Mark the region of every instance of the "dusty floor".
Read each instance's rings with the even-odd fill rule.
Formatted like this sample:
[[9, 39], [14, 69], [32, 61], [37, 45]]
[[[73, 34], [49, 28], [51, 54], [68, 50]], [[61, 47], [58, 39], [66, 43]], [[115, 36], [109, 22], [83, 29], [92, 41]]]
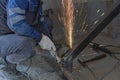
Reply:
[[[77, 60], [74, 61], [74, 66], [76, 70], [72, 73], [74, 78], [74, 80], [120, 80], [120, 65], [119, 61], [109, 56], [108, 56], [105, 58], [97, 61], [91, 62], [87, 64], [88, 66], [92, 71], [92, 72], [86, 68], [85, 68], [78, 64]], [[113, 45], [120, 46], [120, 39], [113, 39], [101, 36], [99, 36], [93, 41], [95, 42], [106, 45]], [[81, 54], [78, 58], [82, 60], [88, 59], [97, 55], [103, 52], [99, 52], [98, 54], [89, 48], [86, 48]], [[120, 57], [119, 53], [118, 55], [116, 55], [119, 59]], [[120, 51], [120, 47], [116, 50]]]
[[[82, 67], [77, 61], [77, 59], [85, 60], [93, 57], [97, 55], [98, 54], [92, 50], [88, 47], [87, 47], [74, 61], [73, 72], [70, 74], [73, 79], [74, 80], [120, 80], [120, 62], [109, 56], [108, 56], [105, 58], [97, 61], [91, 62], [87, 64], [88, 66], [92, 71], [91, 71], [87, 68]], [[47, 51], [42, 51], [38, 49], [40, 48], [36, 48], [36, 50], [37, 56], [33, 57], [32, 61], [30, 60], [29, 60], [25, 63], [23, 63], [18, 66], [18, 70], [22, 71], [23, 72], [27, 72], [32, 80], [66, 80], [61, 78], [61, 73], [58, 66], [57, 65], [54, 59], [50, 55]], [[105, 45], [111, 45], [120, 46], [120, 37], [114, 38], [114, 39], [110, 37], [106, 36], [104, 32], [103, 32], [92, 42], [94, 42]], [[120, 56], [118, 53], [117, 57], [120, 58]], [[80, 38], [83, 36], [82, 34]], [[119, 48], [116, 50], [120, 50]], [[97, 53], [99, 54], [98, 55], [102, 53]], [[75, 40], [78, 41], [80, 40]]]

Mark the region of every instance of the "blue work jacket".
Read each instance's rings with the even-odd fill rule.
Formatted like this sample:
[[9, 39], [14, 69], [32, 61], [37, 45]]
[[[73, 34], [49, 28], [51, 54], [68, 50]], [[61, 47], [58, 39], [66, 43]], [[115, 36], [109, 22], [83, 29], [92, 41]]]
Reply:
[[[43, 17], [42, 10], [42, 4], [41, 6], [38, 2], [38, 0], [10, 0], [8, 1], [7, 12], [7, 23], [10, 29], [14, 32], [20, 35], [27, 36], [32, 38], [36, 40], [36, 41], [40, 41], [42, 36], [42, 33], [46, 33], [44, 26], [45, 25], [40, 24], [43, 22], [39, 21], [41, 20], [39, 19]], [[36, 15], [36, 8], [37, 10], [37, 17], [36, 17], [35, 13]]]

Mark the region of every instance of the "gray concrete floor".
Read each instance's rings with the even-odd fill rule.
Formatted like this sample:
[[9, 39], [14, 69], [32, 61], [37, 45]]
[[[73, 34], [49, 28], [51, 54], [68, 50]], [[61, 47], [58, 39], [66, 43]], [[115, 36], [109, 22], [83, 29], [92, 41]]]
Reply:
[[[72, 72], [73, 76], [73, 79], [76, 80], [120, 80], [120, 62], [117, 60], [109, 56], [108, 56], [105, 58], [97, 61], [91, 62], [87, 64], [89, 67], [93, 72], [92, 74], [88, 69], [83, 67], [79, 64], [78, 64], [77, 60], [78, 58], [83, 60], [91, 58], [95, 56], [96, 54], [96, 52], [95, 52], [89, 48], [87, 47], [79, 56], [74, 62], [74, 67], [75, 69], [73, 73]], [[109, 37], [105, 36], [107, 37], [100, 35], [93, 41], [95, 42], [106, 45], [110, 45], [108, 44], [113, 45], [120, 46], [120, 40], [119, 38], [115, 39], [107, 38]], [[120, 57], [119, 53], [117, 56], [116, 54], [116, 57], [120, 58]], [[100, 52], [97, 54], [101, 54], [103, 52]], [[120, 51], [120, 48], [116, 49]]]

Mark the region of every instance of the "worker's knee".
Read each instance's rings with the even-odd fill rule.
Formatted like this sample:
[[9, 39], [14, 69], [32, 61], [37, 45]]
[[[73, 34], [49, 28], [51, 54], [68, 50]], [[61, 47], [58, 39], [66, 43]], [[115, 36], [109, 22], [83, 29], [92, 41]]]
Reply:
[[20, 44], [22, 45], [17, 46], [16, 51], [11, 54], [7, 56], [6, 57], [7, 61], [11, 62], [9, 63], [17, 64], [30, 58], [35, 55], [35, 44], [32, 40], [28, 38], [24, 38], [21, 42]]
[[31, 58], [32, 57], [35, 55], [35, 50], [30, 46], [32, 45], [27, 46], [26, 44], [25, 46], [20, 49], [19, 47], [18, 50], [15, 52], [7, 56], [6, 55], [6, 60], [11, 63], [14, 64], [19, 64], [19, 63]]
[[34, 50], [35, 46], [35, 42], [30, 38], [16, 35], [10, 35], [6, 36], [0, 37], [0, 42], [1, 40], [0, 44], [3, 46], [0, 46], [1, 47], [0, 50], [0, 56], [6, 56], [7, 61], [11, 63], [14, 63], [15, 64], [25, 60], [29, 58], [35, 54], [35, 48]]
[[13, 54], [6, 56], [7, 63], [8, 62], [14, 64], [18, 64], [27, 60], [31, 58], [35, 55], [35, 52], [33, 50], [32, 52], [28, 53], [30, 52], [26, 53], [20, 54], [19, 53]]

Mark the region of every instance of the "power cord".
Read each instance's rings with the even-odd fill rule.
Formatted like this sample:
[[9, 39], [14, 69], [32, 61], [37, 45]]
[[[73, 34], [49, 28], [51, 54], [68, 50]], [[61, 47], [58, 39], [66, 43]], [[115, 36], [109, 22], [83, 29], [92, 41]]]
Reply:
[[[120, 54], [120, 50], [119, 52], [114, 52], [114, 50], [112, 55], [111, 53], [111, 57], [119, 61], [120, 61], [120, 58], [116, 57], [115, 54]], [[107, 45], [103, 47], [108, 48], [109, 47], [110, 48], [111, 47], [120, 48], [120, 46], [108, 45]]]
[[105, 45], [96, 44], [98, 43], [91, 42], [89, 45], [89, 48], [90, 46], [93, 50], [98, 52], [99, 51], [105, 52], [104, 53], [109, 55], [111, 57], [119, 61], [120, 61], [120, 59], [115, 56], [115, 54], [120, 54], [119, 52], [114, 52], [106, 48], [111, 47], [113, 47], [120, 48], [120, 46], [107, 45], [103, 46]]

